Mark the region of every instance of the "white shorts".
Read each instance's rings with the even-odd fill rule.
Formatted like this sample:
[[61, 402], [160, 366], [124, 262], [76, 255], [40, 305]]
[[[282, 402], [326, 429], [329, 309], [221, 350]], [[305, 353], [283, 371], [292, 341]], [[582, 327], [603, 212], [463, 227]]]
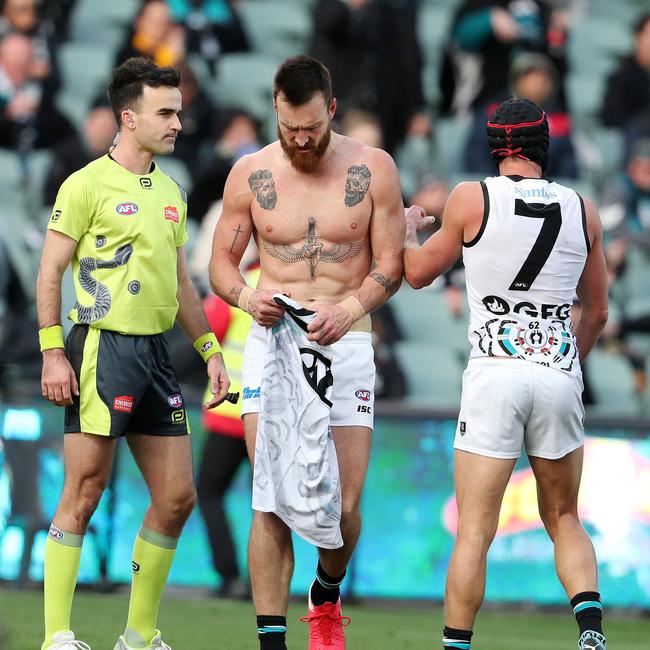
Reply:
[[519, 458], [523, 444], [528, 455], [548, 459], [559, 459], [584, 444], [584, 409], [581, 397], [583, 386], [581, 374], [572, 375], [537, 363], [508, 359], [485, 358], [471, 359], [463, 375], [461, 406], [453, 448], [491, 457], [509, 459]]
[[[332, 370], [333, 381], [331, 397], [332, 405], [330, 419], [330, 426], [361, 426], [373, 429], [375, 372], [374, 357], [370, 332], [349, 332], [338, 341], [327, 347], [332, 359]], [[260, 408], [260, 389], [262, 374], [267, 347], [267, 336], [266, 329], [253, 322], [245, 347], [242, 374], [242, 416], [248, 413], [258, 413]]]

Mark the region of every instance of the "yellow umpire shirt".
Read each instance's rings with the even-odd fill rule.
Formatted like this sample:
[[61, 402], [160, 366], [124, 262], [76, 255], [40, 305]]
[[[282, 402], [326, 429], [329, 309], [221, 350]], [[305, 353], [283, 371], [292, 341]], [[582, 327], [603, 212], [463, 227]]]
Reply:
[[143, 175], [133, 174], [107, 155], [92, 162], [66, 179], [59, 191], [47, 229], [63, 233], [78, 242], [72, 261], [72, 266], [77, 302], [68, 315], [73, 322], [130, 335], [149, 335], [164, 332], [173, 326], [178, 311], [177, 292], [177, 249], [189, 240], [186, 228], [187, 198], [183, 189], [155, 165], [150, 173]]

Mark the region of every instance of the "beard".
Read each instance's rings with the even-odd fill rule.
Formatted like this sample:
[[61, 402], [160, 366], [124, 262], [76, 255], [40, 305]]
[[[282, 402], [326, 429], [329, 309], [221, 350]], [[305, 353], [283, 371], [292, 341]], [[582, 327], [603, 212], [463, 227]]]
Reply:
[[278, 125], [277, 132], [280, 143], [286, 157], [289, 161], [293, 168], [302, 173], [309, 174], [313, 173], [318, 166], [329, 145], [331, 136], [331, 127], [328, 126], [327, 131], [316, 144], [310, 142], [303, 148], [291, 144], [285, 140]]

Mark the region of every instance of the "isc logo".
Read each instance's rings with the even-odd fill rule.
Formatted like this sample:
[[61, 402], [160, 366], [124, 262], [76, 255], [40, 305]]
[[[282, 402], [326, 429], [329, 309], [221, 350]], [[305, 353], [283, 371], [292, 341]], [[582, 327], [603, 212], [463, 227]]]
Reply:
[[136, 214], [139, 210], [138, 205], [132, 202], [123, 202], [116, 206], [116, 213], [124, 216], [128, 216]]
[[366, 405], [359, 405], [357, 409], [357, 412], [366, 413], [370, 413], [372, 412], [371, 407], [372, 406]]

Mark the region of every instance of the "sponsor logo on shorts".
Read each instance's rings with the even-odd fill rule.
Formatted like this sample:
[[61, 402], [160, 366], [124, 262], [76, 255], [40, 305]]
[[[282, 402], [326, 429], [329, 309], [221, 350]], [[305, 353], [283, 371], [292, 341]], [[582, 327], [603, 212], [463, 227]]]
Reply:
[[201, 352], [204, 353], [206, 352], [214, 346], [212, 345], [214, 345], [212, 341], [206, 341], [201, 347]]
[[56, 540], [62, 540], [64, 537], [64, 532], [59, 529], [53, 525], [51, 525], [48, 532], [48, 535], [52, 538]]
[[180, 409], [180, 410], [173, 411], [171, 414], [171, 421], [176, 424], [183, 423], [185, 420], [185, 413], [184, 409]]
[[260, 388], [254, 388], [244, 387], [242, 397], [243, 400], [248, 399], [256, 399], [260, 398]]
[[165, 219], [178, 223], [179, 221], [179, 217], [177, 208], [173, 206], [166, 206], [164, 209], [164, 215]]
[[183, 399], [181, 394], [173, 394], [168, 397], [168, 402], [170, 406], [171, 407], [177, 409], [183, 406]]
[[359, 400], [369, 402], [372, 394], [370, 390], [362, 389], [358, 389], [355, 393], [355, 395]]
[[460, 421], [459, 425], [459, 429], [461, 436], [465, 434], [466, 432], [466, 422], [464, 421]]
[[132, 567], [133, 573], [139, 573], [140, 569], [140, 564], [134, 561], [132, 561]]
[[133, 408], [134, 398], [133, 396], [125, 395], [115, 397], [113, 405], [113, 410], [127, 413], [131, 413]]
[[357, 412], [364, 413], [368, 413], [368, 414], [372, 413], [372, 407], [368, 405], [358, 405]]
[[53, 222], [57, 222], [61, 216], [62, 213], [60, 209], [58, 209], [54, 211], [51, 217], [51, 221]]
[[151, 189], [152, 187], [152, 181], [150, 178], [146, 177], [141, 177], [139, 181], [142, 188], [147, 189]]
[[136, 214], [139, 210], [138, 204], [131, 202], [123, 202], [118, 204], [116, 208], [117, 213], [124, 216], [128, 216]]

